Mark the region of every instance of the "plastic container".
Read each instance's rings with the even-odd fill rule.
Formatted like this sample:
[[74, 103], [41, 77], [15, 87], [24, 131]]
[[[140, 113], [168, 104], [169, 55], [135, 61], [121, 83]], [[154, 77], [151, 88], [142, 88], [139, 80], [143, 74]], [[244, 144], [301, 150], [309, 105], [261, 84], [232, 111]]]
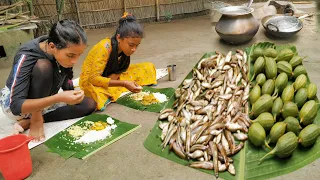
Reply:
[[6, 180], [19, 180], [27, 178], [32, 172], [32, 162], [29, 149], [28, 144], [33, 138], [29, 136], [22, 134], [17, 134], [0, 139], [0, 170], [3, 176]]

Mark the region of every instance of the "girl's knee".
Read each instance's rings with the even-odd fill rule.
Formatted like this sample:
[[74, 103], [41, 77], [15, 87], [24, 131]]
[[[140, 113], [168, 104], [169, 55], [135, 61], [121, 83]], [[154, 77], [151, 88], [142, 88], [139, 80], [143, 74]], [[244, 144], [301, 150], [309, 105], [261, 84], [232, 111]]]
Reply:
[[48, 78], [52, 77], [53, 71], [53, 67], [52, 63], [48, 60], [44, 59], [38, 59], [34, 67], [33, 68], [32, 75], [35, 76], [41, 77], [44, 78]]
[[86, 114], [90, 114], [94, 112], [96, 109], [97, 105], [95, 101], [91, 98], [85, 97], [84, 102], [85, 102], [84, 104], [87, 110], [86, 109]]

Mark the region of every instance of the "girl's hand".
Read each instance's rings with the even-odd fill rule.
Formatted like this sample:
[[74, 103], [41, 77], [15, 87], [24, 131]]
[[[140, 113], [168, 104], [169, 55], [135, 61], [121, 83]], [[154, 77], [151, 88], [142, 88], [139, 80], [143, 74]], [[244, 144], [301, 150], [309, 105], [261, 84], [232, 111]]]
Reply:
[[81, 90], [72, 90], [70, 91], [65, 91], [57, 94], [59, 97], [60, 101], [65, 103], [71, 105], [79, 104], [84, 98], [84, 92]]
[[140, 92], [142, 89], [143, 88], [136, 83], [137, 82], [131, 81], [125, 81], [124, 83], [124, 87], [128, 89], [130, 91], [136, 93]]

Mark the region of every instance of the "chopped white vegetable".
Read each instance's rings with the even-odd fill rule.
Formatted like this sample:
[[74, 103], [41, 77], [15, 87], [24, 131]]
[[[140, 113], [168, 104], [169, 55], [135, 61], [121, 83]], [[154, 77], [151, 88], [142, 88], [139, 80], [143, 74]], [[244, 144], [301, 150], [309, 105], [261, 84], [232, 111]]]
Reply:
[[107, 123], [111, 125], [114, 124], [114, 120], [110, 117], [107, 118]]
[[118, 126], [115, 124], [114, 124], [112, 126], [111, 124], [111, 129], [115, 130], [114, 129]]
[[77, 125], [73, 125], [75, 126], [72, 126], [69, 128], [67, 130], [70, 135], [75, 138], [78, 138], [82, 136], [88, 131], [87, 128], [84, 128]]

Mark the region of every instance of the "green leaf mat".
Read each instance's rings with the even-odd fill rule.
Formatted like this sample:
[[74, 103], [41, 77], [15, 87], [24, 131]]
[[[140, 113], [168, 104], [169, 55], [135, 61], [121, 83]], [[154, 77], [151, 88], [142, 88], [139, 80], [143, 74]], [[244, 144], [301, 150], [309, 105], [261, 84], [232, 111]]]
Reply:
[[[49, 152], [53, 152], [58, 154], [66, 159], [73, 157], [80, 159], [84, 159], [88, 157], [103, 148], [113, 143], [131, 133], [141, 127], [141, 125], [130, 124], [125, 122], [122, 122], [118, 120], [113, 118], [113, 119], [118, 127], [111, 132], [111, 137], [95, 142], [88, 144], [84, 144], [72, 143], [75, 139], [69, 135], [69, 133], [65, 130], [60, 132], [45, 142], [45, 145], [49, 148]], [[102, 121], [106, 122], [106, 119], [110, 116], [99, 114], [94, 114], [87, 116], [72, 125], [77, 125], [81, 126], [85, 121], [94, 121], [92, 122]]]
[[175, 90], [176, 89], [170, 88], [157, 89], [145, 86], [142, 91], [145, 92], [149, 92], [153, 93], [158, 92], [166, 95], [168, 99], [168, 101], [166, 101], [162, 103], [153, 104], [145, 106], [140, 101], [136, 101], [132, 99], [129, 96], [133, 93], [130, 93], [126, 95], [123, 96], [116, 101], [116, 103], [138, 110], [144, 111], [155, 112], [159, 112], [164, 108], [172, 106], [172, 105], [174, 101], [169, 100], [175, 95], [174, 94]]
[[[247, 140], [243, 149], [238, 153], [232, 157], [236, 171], [236, 176], [232, 176], [229, 172], [219, 172], [219, 178], [228, 179], [237, 179], [241, 180], [248, 179], [255, 180], [266, 179], [286, 174], [294, 171], [305, 166], [314, 161], [320, 157], [320, 144], [319, 139], [314, 146], [310, 148], [304, 148], [300, 146], [294, 151], [293, 155], [289, 158], [284, 159], [280, 159], [276, 157], [270, 156], [266, 159], [259, 165], [258, 163], [260, 158], [261, 158], [268, 152], [262, 148], [258, 148], [253, 145]], [[144, 143], [145, 148], [151, 152], [162, 157], [180, 164], [186, 166], [193, 161], [184, 160], [176, 156], [174, 152], [169, 151], [169, 147], [167, 147], [162, 151], [160, 135], [161, 135], [161, 130], [158, 126], [161, 121], [157, 121], [151, 132], [146, 139]], [[275, 47], [273, 43], [266, 42], [256, 44], [246, 49], [246, 51], [249, 57], [252, 50], [254, 46], [269, 47]], [[295, 46], [289, 45], [284, 46], [277, 46], [277, 51], [286, 47], [290, 48], [296, 52]], [[318, 110], [318, 114], [315, 119], [314, 123], [320, 125], [320, 110]], [[213, 170], [208, 170], [196, 169], [203, 172], [214, 175]], [[214, 53], [206, 53], [201, 59], [209, 56]], [[190, 78], [192, 74], [192, 70], [187, 77]], [[249, 66], [253, 66], [252, 64]]]

